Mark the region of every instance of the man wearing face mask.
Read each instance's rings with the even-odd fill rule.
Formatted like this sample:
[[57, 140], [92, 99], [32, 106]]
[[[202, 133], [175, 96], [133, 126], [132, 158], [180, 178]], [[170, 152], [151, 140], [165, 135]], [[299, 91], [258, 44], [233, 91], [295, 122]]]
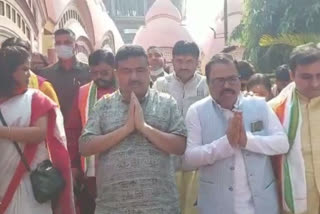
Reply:
[[154, 46], [150, 46], [147, 51], [149, 64], [151, 73], [150, 72], [151, 79], [154, 83], [159, 77], [166, 76], [167, 76], [167, 74], [164, 69], [165, 65], [165, 59], [162, 52], [160, 51], [158, 47]]
[[80, 209], [80, 213], [93, 214], [95, 206], [94, 201], [96, 189], [95, 186], [95, 156], [91, 156], [84, 158], [80, 158], [78, 142], [82, 129], [85, 125], [89, 114], [96, 102], [104, 95], [113, 93], [116, 89], [116, 81], [113, 73], [114, 67], [114, 56], [112, 52], [100, 49], [91, 54], [89, 57], [90, 74], [91, 74], [92, 81], [84, 86], [80, 87], [78, 95], [74, 101], [72, 110], [71, 111], [69, 119], [66, 125], [66, 129], [68, 148], [71, 160], [71, 164], [73, 171], [74, 181], [78, 184], [77, 187], [87, 187], [87, 191], [78, 192], [78, 204]]
[[73, 100], [78, 91], [79, 87], [89, 82], [90, 81], [89, 66], [85, 64], [78, 61], [75, 56], [75, 49], [76, 45], [75, 36], [74, 32], [68, 29], [59, 29], [54, 33], [55, 39], [55, 47], [58, 58], [59, 59], [57, 63], [39, 72], [39, 75], [42, 76], [51, 82], [57, 93], [58, 98], [60, 103], [61, 110], [64, 117], [65, 123], [68, 119], [72, 105]]

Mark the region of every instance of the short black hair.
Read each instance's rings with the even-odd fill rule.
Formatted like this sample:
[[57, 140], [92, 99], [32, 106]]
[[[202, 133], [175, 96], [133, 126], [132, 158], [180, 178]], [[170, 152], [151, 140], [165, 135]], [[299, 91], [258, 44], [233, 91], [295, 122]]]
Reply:
[[61, 28], [59, 29], [54, 32], [54, 36], [63, 35], [68, 35], [74, 40], [76, 39], [76, 35], [75, 34], [72, 30], [64, 28]]
[[159, 47], [155, 46], [151, 46], [147, 49], [147, 53], [151, 52], [149, 51], [155, 49], [163, 56], [163, 54], [160, 49]]
[[118, 68], [118, 65], [119, 61], [127, 60], [128, 59], [132, 57], [145, 57], [146, 59], [147, 64], [148, 62], [148, 57], [145, 51], [142, 46], [136, 45], [125, 45], [121, 47], [120, 47], [116, 54], [115, 59], [115, 67]]
[[233, 45], [232, 46], [228, 46], [224, 47], [224, 49], [220, 52], [223, 53], [229, 53], [237, 49], [237, 46]]
[[18, 46], [23, 48], [29, 52], [31, 53], [32, 51], [31, 44], [29, 42], [18, 37], [12, 37], [7, 39], [2, 43], [1, 47], [2, 49], [8, 47], [14, 46]]
[[255, 86], [258, 85], [262, 85], [270, 92], [271, 92], [272, 84], [269, 78], [269, 77], [264, 74], [260, 73], [255, 73], [257, 74], [252, 75], [248, 81], [247, 86], [247, 90], [249, 90]]
[[195, 42], [190, 42], [182, 40], [177, 42], [176, 42], [173, 48], [172, 52], [172, 56], [183, 55], [190, 55], [198, 59], [199, 59], [200, 54], [200, 50], [198, 46]]
[[278, 66], [275, 70], [275, 79], [279, 81], [290, 81], [290, 73], [291, 71], [288, 65], [286, 64]]
[[289, 62], [289, 66], [292, 72], [296, 72], [295, 71], [298, 65], [306, 65], [315, 63], [315, 62], [320, 60], [320, 44], [317, 45], [313, 43], [307, 43], [309, 44], [302, 45], [295, 48], [292, 52], [290, 56]]
[[7, 46], [9, 47], [2, 48], [0, 51], [0, 97], [9, 97], [13, 95], [15, 87], [16, 87], [16, 83], [13, 78], [13, 73], [16, 72], [17, 68], [21, 65], [27, 62], [30, 58], [30, 52], [29, 52], [24, 48], [20, 46]]
[[112, 67], [114, 67], [115, 62], [115, 58], [113, 53], [105, 49], [99, 49], [90, 54], [88, 61], [89, 62], [89, 66], [95, 66], [100, 64], [101, 63], [105, 63], [111, 66]]
[[242, 60], [237, 62], [237, 66], [239, 74], [240, 80], [249, 80], [251, 76], [255, 74], [255, 70], [252, 64], [251, 65], [248, 61], [244, 60]]
[[224, 53], [220, 53], [215, 55], [214, 55], [206, 65], [205, 68], [205, 74], [208, 82], [209, 80], [210, 73], [211, 71], [211, 67], [216, 64], [232, 64], [236, 66], [237, 68], [237, 62], [235, 61], [231, 55]]

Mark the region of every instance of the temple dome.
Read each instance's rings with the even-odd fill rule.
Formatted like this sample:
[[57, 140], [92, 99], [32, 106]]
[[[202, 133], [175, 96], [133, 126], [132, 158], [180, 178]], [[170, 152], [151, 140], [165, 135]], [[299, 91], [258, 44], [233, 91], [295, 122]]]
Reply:
[[145, 18], [146, 24], [139, 29], [133, 41], [133, 44], [137, 44], [142, 46], [146, 49], [151, 46], [155, 46], [168, 48], [172, 48], [176, 42], [180, 40], [193, 41], [193, 39], [188, 31], [185, 26], [181, 23], [182, 21], [181, 15], [179, 11], [170, 0], [157, 0], [152, 6], [147, 13]]
[[145, 17], [146, 24], [152, 20], [155, 19], [162, 17], [164, 17], [175, 20], [180, 23], [182, 19], [179, 11], [170, 0], [157, 0], [151, 7], [148, 11]]

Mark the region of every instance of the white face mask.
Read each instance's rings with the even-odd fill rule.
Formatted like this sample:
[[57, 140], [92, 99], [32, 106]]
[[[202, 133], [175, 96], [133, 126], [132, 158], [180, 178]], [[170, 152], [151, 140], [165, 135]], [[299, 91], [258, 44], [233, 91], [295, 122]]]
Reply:
[[73, 51], [73, 47], [65, 45], [59, 45], [55, 47], [57, 55], [58, 55], [58, 58], [65, 59], [69, 59], [73, 57], [74, 55]]

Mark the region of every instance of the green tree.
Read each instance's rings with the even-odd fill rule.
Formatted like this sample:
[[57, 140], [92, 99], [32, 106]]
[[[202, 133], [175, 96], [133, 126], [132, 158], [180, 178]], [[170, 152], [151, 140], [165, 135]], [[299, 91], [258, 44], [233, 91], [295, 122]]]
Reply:
[[244, 58], [252, 62], [256, 66], [257, 70], [265, 73], [272, 72], [274, 68], [281, 64], [287, 63], [288, 58], [293, 46], [286, 43], [288, 42], [273, 44], [270, 46], [260, 46], [259, 43], [262, 37], [269, 34], [272, 37], [278, 38], [284, 35], [309, 34], [320, 34], [320, 0], [244, 0], [244, 15], [240, 25], [233, 31], [231, 38], [233, 40], [237, 40], [246, 48]]

